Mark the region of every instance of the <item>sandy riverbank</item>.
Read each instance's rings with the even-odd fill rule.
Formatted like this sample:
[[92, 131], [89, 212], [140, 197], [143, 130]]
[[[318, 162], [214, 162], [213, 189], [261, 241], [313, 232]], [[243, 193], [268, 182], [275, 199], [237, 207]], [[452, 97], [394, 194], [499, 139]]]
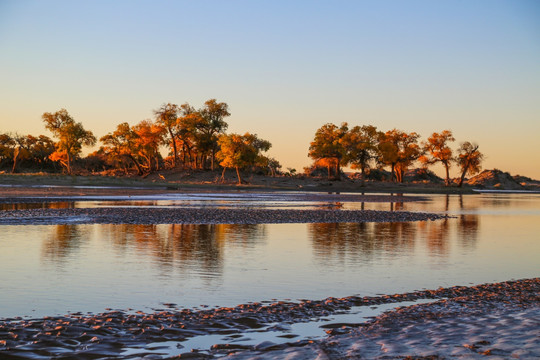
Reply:
[[[251, 346], [222, 343], [203, 351], [183, 353], [179, 358], [212, 358], [226, 356], [231, 359], [327, 359], [421, 358], [441, 359], [448, 358], [478, 358], [487, 355], [496, 355], [500, 358], [537, 358], [540, 354], [540, 278], [467, 287], [456, 287], [377, 297], [362, 297], [330, 298], [318, 301], [280, 302], [267, 304], [251, 303], [235, 307], [203, 310], [175, 309], [175, 304], [167, 304], [171, 309], [149, 314], [115, 310], [100, 314], [75, 314], [37, 319], [25, 319], [17, 318], [0, 320], [0, 358], [23, 359], [57, 358], [84, 359], [96, 358], [117, 359], [132, 359], [136, 358], [159, 359], [168, 357], [166, 346], [160, 349], [159, 342], [179, 342], [197, 336], [208, 334], [235, 335], [273, 323], [290, 324], [345, 311], [354, 306], [365, 306], [423, 299], [439, 299], [433, 303], [409, 306], [385, 313], [363, 324], [336, 324], [328, 329], [329, 337], [317, 341], [302, 340], [279, 344], [264, 342]], [[147, 344], [154, 344], [151, 350]], [[126, 349], [132, 349], [127, 356]]]
[[237, 185], [232, 179], [224, 183], [218, 182], [221, 172], [200, 171], [185, 174], [172, 171], [152, 174], [146, 178], [136, 177], [93, 176], [73, 176], [46, 174], [0, 174], [0, 196], [2, 196], [2, 186], [8, 185], [30, 187], [34, 186], [47, 187], [69, 186], [90, 187], [94, 186], [124, 188], [164, 189], [186, 191], [294, 191], [327, 192], [381, 193], [468, 194], [473, 193], [471, 187], [467, 186], [461, 188], [453, 186], [449, 187], [439, 184], [417, 182], [413, 183], [400, 183], [376, 181], [368, 181], [364, 183], [345, 179], [341, 181], [329, 181], [321, 178], [284, 176], [274, 177], [255, 175], [249, 178], [249, 184]]
[[481, 359], [487, 356], [491, 359], [540, 359], [540, 278], [528, 280], [476, 286], [471, 288], [459, 288], [441, 289], [427, 292], [443, 299], [433, 303], [414, 305], [387, 312], [358, 327], [349, 327], [346, 323], [327, 332], [331, 335], [324, 340], [312, 342], [302, 347], [285, 347], [268, 344], [258, 346], [262, 351], [254, 347], [248, 351], [240, 351], [230, 354], [226, 359], [418, 359]]

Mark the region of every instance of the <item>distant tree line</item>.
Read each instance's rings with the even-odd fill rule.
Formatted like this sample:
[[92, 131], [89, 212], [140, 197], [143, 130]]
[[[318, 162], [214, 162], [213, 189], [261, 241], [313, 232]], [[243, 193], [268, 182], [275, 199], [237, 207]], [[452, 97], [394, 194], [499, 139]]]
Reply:
[[[168, 168], [213, 170], [220, 166], [223, 170], [222, 181], [227, 168], [235, 169], [239, 183], [244, 182], [239, 171], [256, 169], [276, 176], [281, 166], [278, 161], [262, 154], [270, 149], [271, 145], [268, 141], [258, 138], [256, 134], [227, 134], [228, 123], [224, 119], [230, 115], [227, 104], [212, 99], [205, 102], [202, 108], [197, 109], [187, 103], [180, 105], [168, 103], [153, 111], [156, 118], [143, 120], [132, 126], [127, 123], [120, 123], [115, 130], [98, 139], [102, 146], [96, 151], [81, 159], [82, 146], [94, 146], [98, 141], [91, 131], [85, 129], [81, 123], [76, 122], [65, 108], [53, 113], [43, 113], [42, 118], [46, 129], [52, 133], [55, 141], [42, 134], [38, 137], [4, 134], [0, 134], [0, 167], [11, 165], [11, 172], [16, 172], [20, 163], [24, 160], [28, 168], [38, 168], [42, 170], [56, 170], [58, 163], [67, 174], [73, 174], [73, 163], [79, 163], [80, 167], [95, 171], [116, 169], [128, 174], [133, 170], [139, 175], [146, 175], [155, 171]], [[169, 150], [168, 156], [164, 158], [159, 150], [163, 146]]]
[[18, 134], [12, 135], [5, 133], [0, 133], [0, 168], [7, 168], [13, 173], [18, 172], [20, 167], [30, 168], [42, 171], [56, 171], [56, 165], [54, 161], [50, 159], [51, 154], [55, 152], [55, 144], [53, 140], [43, 134], [37, 137], [30, 135], [20, 135]]
[[420, 142], [420, 135], [414, 132], [409, 133], [396, 129], [384, 132], [371, 125], [357, 126], [351, 127], [345, 122], [338, 126], [331, 123], [325, 124], [317, 130], [309, 148], [309, 156], [315, 161], [314, 167], [327, 167], [329, 179], [341, 179], [341, 167], [350, 166], [361, 171], [362, 180], [365, 179], [366, 171], [371, 168], [390, 168], [391, 181], [403, 182], [405, 173], [415, 162], [419, 162], [424, 168], [440, 162], [444, 167], [446, 172], [445, 184], [450, 185], [450, 179], [449, 170], [452, 164], [457, 164], [462, 172], [457, 185], [462, 185], [464, 179], [467, 174], [474, 174], [481, 170], [481, 163], [484, 156], [478, 149], [478, 145], [463, 141], [455, 153], [450, 147], [450, 143], [455, 141], [451, 130], [445, 130], [440, 133], [434, 133], [425, 141]]
[[[47, 112], [42, 115], [45, 128], [52, 133], [54, 140], [44, 135], [37, 136], [0, 133], [0, 168], [16, 173], [21, 167], [43, 171], [57, 171], [61, 169], [68, 174], [83, 170], [96, 172], [111, 171], [127, 174], [134, 173], [143, 176], [162, 169], [197, 170], [222, 170], [222, 182], [227, 169], [234, 169], [239, 183], [243, 183], [242, 171], [257, 171], [274, 176], [280, 174], [281, 165], [278, 160], [263, 154], [271, 148], [271, 143], [253, 134], [226, 133], [228, 126], [226, 119], [230, 114], [228, 104], [210, 98], [199, 110], [188, 103], [180, 104], [165, 103], [153, 111], [154, 119], [143, 120], [133, 125], [126, 123], [118, 124], [114, 130], [101, 137], [99, 150], [81, 158], [82, 146], [94, 146], [99, 142], [91, 131], [87, 130], [64, 109], [51, 113]], [[329, 179], [341, 179], [342, 167], [349, 166], [360, 171], [363, 182], [369, 169], [389, 168], [392, 181], [403, 182], [406, 171], [417, 162], [424, 168], [440, 162], [446, 170], [446, 185], [450, 184], [449, 168], [456, 163], [461, 171], [459, 187], [467, 174], [474, 174], [480, 170], [483, 156], [475, 143], [465, 142], [454, 152], [449, 145], [455, 140], [450, 130], [434, 133], [425, 141], [420, 141], [420, 136], [414, 132], [409, 133], [396, 129], [384, 132], [371, 125], [349, 127], [346, 122], [338, 126], [329, 122], [318, 129], [309, 148], [309, 156], [315, 161], [313, 166], [327, 169]], [[160, 150], [164, 147], [169, 151], [164, 158]], [[288, 175], [295, 175], [296, 169], [288, 169]]]

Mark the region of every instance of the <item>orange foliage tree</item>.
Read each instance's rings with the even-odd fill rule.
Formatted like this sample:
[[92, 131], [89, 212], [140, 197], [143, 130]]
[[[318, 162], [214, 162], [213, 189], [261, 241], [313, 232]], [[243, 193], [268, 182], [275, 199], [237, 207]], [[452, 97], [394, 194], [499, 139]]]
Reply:
[[247, 168], [264, 162], [266, 158], [261, 153], [269, 150], [272, 145], [268, 141], [258, 138], [256, 134], [245, 133], [244, 135], [234, 134], [224, 134], [219, 137], [218, 142], [220, 149], [216, 155], [223, 169], [222, 180], [224, 179], [224, 175], [227, 168], [235, 168], [238, 179], [238, 184], [244, 183], [240, 173], [240, 169]]
[[45, 126], [58, 140], [56, 144], [56, 152], [51, 155], [50, 159], [54, 161], [59, 161], [66, 169], [68, 174], [72, 174], [72, 162], [81, 153], [83, 145], [92, 146], [96, 143], [96, 139], [92, 132], [84, 129], [81, 123], [76, 123], [69, 114], [66, 109], [62, 109], [54, 113], [44, 113], [42, 116]]
[[447, 144], [456, 140], [450, 130], [445, 130], [440, 133], [434, 132], [423, 145], [424, 154], [418, 160], [425, 165], [431, 165], [438, 162], [442, 163], [445, 168], [446, 174], [445, 185], [449, 187], [450, 181], [449, 169], [453, 160], [452, 150]]
[[118, 125], [116, 130], [103, 136], [100, 141], [105, 145], [101, 147], [101, 151], [107, 156], [109, 162], [124, 166], [126, 174], [127, 172], [127, 168], [133, 164], [136, 166], [139, 176], [143, 174], [143, 170], [138, 159], [139, 155], [139, 136], [130, 126], [127, 122]]
[[399, 182], [404, 182], [404, 174], [409, 166], [422, 155], [422, 151], [418, 143], [419, 136], [416, 132], [407, 133], [397, 129], [394, 129], [380, 135], [378, 148], [380, 152], [379, 161], [385, 165], [390, 165], [391, 168], [392, 178]]
[[175, 104], [168, 103], [163, 105], [158, 109], [153, 111], [156, 117], [156, 122], [163, 127], [168, 135], [168, 141], [170, 145], [172, 150], [173, 160], [173, 167], [177, 167], [178, 164], [177, 133], [179, 131], [178, 126], [178, 122], [180, 107]]
[[141, 165], [148, 173], [158, 169], [160, 156], [159, 149], [160, 145], [164, 142], [165, 129], [160, 125], [149, 120], [144, 120], [133, 126], [133, 131], [137, 134], [136, 141], [136, 147], [138, 155], [141, 160]]
[[328, 178], [332, 179], [331, 169], [334, 169], [334, 179], [341, 179], [341, 173], [340, 166], [344, 160], [346, 154], [346, 150], [344, 144], [344, 138], [348, 130], [348, 125], [345, 121], [340, 127], [332, 123], [328, 123], [324, 125], [316, 131], [314, 139], [311, 143], [309, 149], [309, 156], [320, 164], [326, 165], [328, 172]]
[[463, 142], [458, 150], [458, 155], [456, 159], [457, 164], [460, 166], [462, 173], [458, 185], [460, 188], [462, 185], [466, 174], [473, 175], [477, 173], [481, 170], [481, 163], [484, 159], [484, 155], [478, 150], [479, 146], [476, 144], [468, 142]]
[[377, 144], [379, 133], [376, 127], [369, 125], [363, 126], [356, 126], [349, 130], [344, 136], [342, 140], [342, 143], [345, 149], [344, 162], [349, 163], [353, 169], [361, 169], [362, 183], [365, 178], [365, 171], [373, 160], [377, 157], [378, 153]]

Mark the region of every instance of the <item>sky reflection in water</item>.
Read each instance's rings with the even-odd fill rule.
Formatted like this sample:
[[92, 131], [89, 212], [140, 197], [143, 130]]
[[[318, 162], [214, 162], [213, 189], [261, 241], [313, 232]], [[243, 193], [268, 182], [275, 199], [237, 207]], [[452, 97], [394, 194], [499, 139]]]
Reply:
[[[82, 225], [2, 226], [0, 261], [0, 317], [52, 315], [78, 311], [102, 312], [105, 308], [144, 310], [164, 308], [163, 303], [174, 303], [182, 307], [205, 305], [231, 306], [246, 302], [279, 299], [319, 299], [334, 296], [389, 294], [420, 289], [472, 284], [538, 276], [540, 195], [494, 195], [454, 196], [436, 195], [421, 203], [393, 203], [394, 210], [445, 212], [458, 216], [451, 219], [426, 222], [404, 223], [225, 225]], [[348, 203], [343, 207], [389, 210], [389, 203]], [[82, 203], [61, 203], [53, 206], [72, 207]]]

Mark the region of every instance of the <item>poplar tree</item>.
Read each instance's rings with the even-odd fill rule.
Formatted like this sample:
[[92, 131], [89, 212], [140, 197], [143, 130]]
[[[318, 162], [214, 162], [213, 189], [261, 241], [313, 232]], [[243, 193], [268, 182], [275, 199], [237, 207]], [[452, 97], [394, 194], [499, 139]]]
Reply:
[[458, 185], [460, 187], [462, 186], [464, 179], [467, 174], [472, 175], [478, 173], [481, 169], [481, 163], [484, 159], [484, 155], [478, 150], [479, 146], [477, 144], [468, 142], [463, 142], [458, 150], [458, 155], [456, 159], [457, 164], [460, 166], [462, 173]]
[[440, 133], [434, 132], [423, 145], [425, 155], [421, 156], [419, 160], [426, 165], [431, 165], [440, 162], [445, 168], [446, 174], [445, 185], [449, 187], [450, 181], [449, 169], [453, 160], [453, 154], [452, 150], [447, 144], [456, 140], [450, 130], [445, 130]]
[[45, 124], [45, 128], [49, 130], [58, 141], [55, 145], [57, 150], [49, 157], [54, 161], [60, 161], [63, 166], [65, 166], [68, 174], [72, 175], [72, 162], [81, 153], [83, 145], [92, 146], [96, 143], [96, 139], [92, 132], [84, 129], [82, 124], [76, 122], [69, 114], [66, 109], [62, 109], [54, 113], [43, 113], [42, 118]]
[[328, 178], [331, 179], [331, 169], [333, 166], [335, 173], [335, 179], [341, 179], [340, 168], [346, 154], [346, 150], [344, 144], [344, 138], [348, 130], [348, 124], [344, 121], [340, 127], [332, 123], [328, 123], [324, 125], [316, 131], [314, 139], [309, 148], [309, 156], [316, 161], [321, 161], [328, 167]]

